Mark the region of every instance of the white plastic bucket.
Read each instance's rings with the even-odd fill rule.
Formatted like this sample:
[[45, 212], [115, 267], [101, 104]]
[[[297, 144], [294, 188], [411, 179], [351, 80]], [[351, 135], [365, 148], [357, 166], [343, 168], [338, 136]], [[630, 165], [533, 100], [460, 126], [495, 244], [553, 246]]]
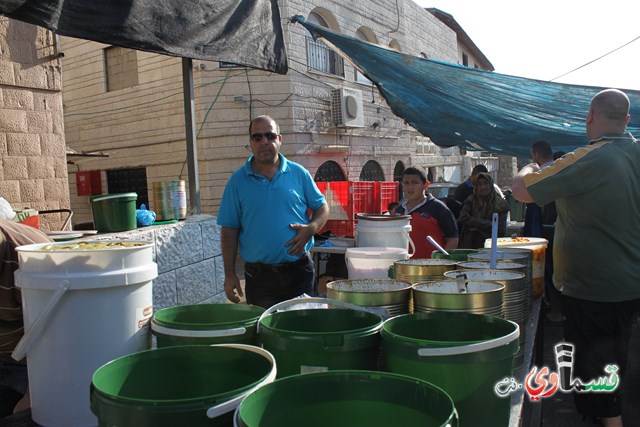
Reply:
[[[152, 245], [144, 242], [125, 242], [140, 246], [128, 247], [113, 246], [97, 249], [72, 249], [64, 250], [42, 249], [49, 244], [51, 248], [73, 245], [68, 243], [26, 245], [17, 248], [20, 268], [15, 274], [17, 286], [21, 288], [22, 295], [25, 335], [14, 351], [14, 358], [21, 359], [26, 352], [33, 420], [40, 425], [55, 427], [95, 426], [99, 423], [90, 410], [89, 388], [94, 371], [107, 362], [128, 354], [148, 349], [150, 345], [149, 321], [153, 313], [152, 296], [152, 280], [157, 277], [157, 266], [152, 260]], [[102, 241], [93, 243], [120, 245], [126, 243]]]
[[406, 249], [390, 247], [358, 247], [356, 248], [349, 248], [346, 250], [345, 257], [348, 273], [348, 279], [369, 278], [388, 278], [388, 272], [389, 268], [395, 261], [408, 258], [408, 254]]
[[415, 251], [415, 246], [409, 235], [412, 229], [410, 224], [411, 216], [407, 215], [390, 215], [368, 214], [356, 214], [357, 221], [358, 220], [355, 233], [355, 244], [359, 247], [377, 247], [400, 248], [407, 250], [411, 247], [409, 254], [410, 257]]

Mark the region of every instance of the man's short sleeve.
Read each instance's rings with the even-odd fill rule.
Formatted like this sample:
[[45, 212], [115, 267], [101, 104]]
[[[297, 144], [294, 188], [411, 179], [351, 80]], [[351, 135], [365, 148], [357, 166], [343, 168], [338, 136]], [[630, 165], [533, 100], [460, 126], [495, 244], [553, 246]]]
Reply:
[[227, 184], [224, 191], [221, 203], [216, 221], [219, 226], [231, 228], [240, 228], [241, 224], [240, 201], [238, 192], [239, 190], [237, 183], [237, 175], [233, 174]]

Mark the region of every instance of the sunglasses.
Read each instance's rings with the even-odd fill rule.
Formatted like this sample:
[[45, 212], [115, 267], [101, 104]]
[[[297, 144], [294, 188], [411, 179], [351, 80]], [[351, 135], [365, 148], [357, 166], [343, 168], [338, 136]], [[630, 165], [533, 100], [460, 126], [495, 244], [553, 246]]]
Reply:
[[251, 135], [251, 139], [257, 142], [263, 141], [262, 140], [263, 136], [264, 137], [269, 141], [271, 141], [276, 140], [279, 135], [275, 133], [271, 132], [266, 132], [264, 133], [255, 133]]

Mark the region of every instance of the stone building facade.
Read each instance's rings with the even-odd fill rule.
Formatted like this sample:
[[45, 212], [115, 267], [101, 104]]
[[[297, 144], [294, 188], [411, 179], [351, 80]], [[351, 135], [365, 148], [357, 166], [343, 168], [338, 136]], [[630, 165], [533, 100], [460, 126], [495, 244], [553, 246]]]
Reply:
[[[247, 128], [250, 118], [267, 113], [278, 121], [284, 138], [282, 151], [285, 156], [305, 166], [317, 180], [361, 180], [394, 181], [407, 166], [423, 167], [432, 181], [458, 181], [464, 180], [475, 163], [482, 162], [497, 173], [499, 159], [474, 157], [455, 148], [441, 149], [393, 114], [376, 89], [364, 76], [320, 42], [313, 40], [302, 26], [289, 23], [289, 17], [299, 14], [337, 31], [413, 55], [455, 63], [460, 59], [460, 34], [428, 11], [409, 0], [315, 0], [279, 0], [290, 70], [286, 76], [210, 61], [193, 61], [199, 178], [202, 213], [216, 215], [224, 187], [231, 173], [243, 164], [249, 154]], [[68, 145], [80, 151], [104, 154], [109, 157], [90, 157], [77, 162], [69, 172], [71, 201], [76, 221], [89, 221], [91, 217], [90, 197], [78, 194], [77, 173], [93, 173], [101, 183], [100, 192], [117, 192], [123, 188], [143, 194], [153, 210], [156, 200], [152, 190], [154, 182], [186, 180], [187, 176], [181, 59], [62, 37], [65, 120]], [[336, 101], [346, 94], [361, 100], [355, 125], [342, 126]], [[473, 64], [483, 64], [483, 58], [474, 58], [478, 48], [469, 52]]]
[[[51, 32], [39, 27], [2, 17], [0, 21], [0, 196], [6, 199], [14, 209], [56, 210], [70, 207], [68, 177], [65, 148], [61, 66], [55, 37]], [[46, 215], [41, 218], [42, 228], [58, 230], [64, 219], [60, 214]]]

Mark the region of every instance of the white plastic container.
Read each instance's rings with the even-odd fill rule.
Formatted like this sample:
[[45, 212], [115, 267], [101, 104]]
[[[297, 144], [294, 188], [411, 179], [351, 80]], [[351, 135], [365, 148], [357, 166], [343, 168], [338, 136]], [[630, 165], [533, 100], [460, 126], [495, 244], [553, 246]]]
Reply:
[[356, 217], [358, 221], [356, 226], [355, 237], [356, 246], [361, 247], [378, 247], [401, 248], [407, 250], [411, 247], [409, 254], [410, 257], [415, 251], [415, 247], [409, 235], [412, 228], [410, 224], [411, 216], [407, 215], [398, 215], [362, 214], [357, 214]]
[[345, 257], [348, 273], [348, 279], [369, 278], [388, 278], [388, 272], [389, 268], [395, 261], [408, 258], [408, 254], [406, 249], [389, 247], [358, 247], [356, 248], [349, 248], [346, 250]]
[[157, 266], [152, 260], [152, 247], [150, 243], [138, 242], [142, 246], [79, 250], [41, 250], [45, 245], [64, 246], [70, 243], [25, 245], [17, 248], [21, 268], [16, 273], [16, 285], [22, 289], [22, 295], [25, 335], [14, 351], [14, 358], [21, 359], [26, 352], [31, 399], [32, 419], [40, 425], [54, 427], [94, 426], [98, 423], [89, 406], [89, 389], [94, 371], [104, 364], [121, 356], [148, 349], [150, 345], [149, 321], [153, 313], [152, 294], [152, 280], [157, 277]]
[[[527, 237], [518, 237], [516, 238], [497, 238], [497, 245], [498, 249], [503, 248], [518, 248], [529, 249], [533, 252], [532, 257], [532, 279], [531, 277], [532, 286], [531, 295], [536, 296], [544, 294], [544, 285], [545, 255], [548, 242], [545, 238]], [[485, 248], [491, 248], [491, 239], [486, 239], [484, 244]]]

